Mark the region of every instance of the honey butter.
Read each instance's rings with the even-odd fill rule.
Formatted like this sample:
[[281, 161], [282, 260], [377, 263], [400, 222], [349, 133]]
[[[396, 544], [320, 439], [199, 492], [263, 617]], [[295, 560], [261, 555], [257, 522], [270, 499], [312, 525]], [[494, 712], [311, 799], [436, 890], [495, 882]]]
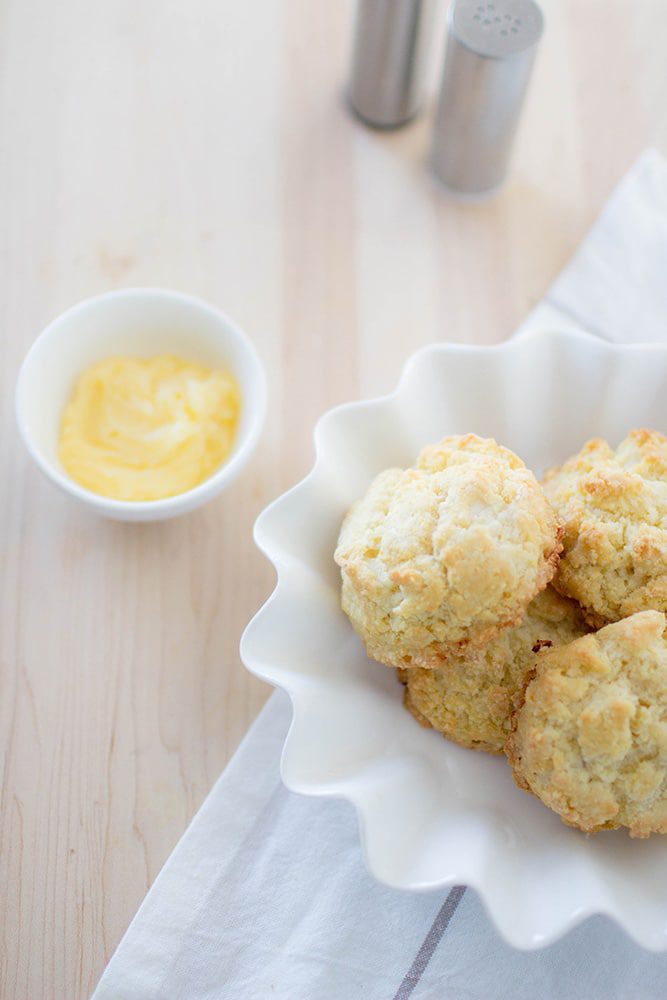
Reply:
[[66, 472], [82, 486], [105, 497], [128, 501], [145, 501], [161, 499], [187, 491], [202, 482], [224, 462], [232, 447], [240, 405], [240, 396], [236, 380], [226, 371], [208, 369], [170, 354], [148, 358], [114, 357], [96, 363], [80, 376], [63, 413], [60, 432], [59, 457]]

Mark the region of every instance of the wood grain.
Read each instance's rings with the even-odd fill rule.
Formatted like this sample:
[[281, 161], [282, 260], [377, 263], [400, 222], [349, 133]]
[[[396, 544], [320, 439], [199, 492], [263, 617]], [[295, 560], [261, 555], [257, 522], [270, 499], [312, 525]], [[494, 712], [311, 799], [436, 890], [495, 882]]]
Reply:
[[[0, 7], [0, 281], [3, 487], [0, 493], [0, 994], [8, 1000], [87, 997], [150, 884], [269, 692], [238, 661], [238, 639], [243, 626], [272, 587], [272, 571], [252, 546], [251, 525], [260, 508], [306, 471], [312, 459], [311, 426], [325, 408], [347, 399], [390, 389], [408, 353], [435, 338], [492, 344], [508, 335], [540, 297], [595, 217], [614, 184], [647, 144], [667, 152], [667, 79], [664, 69], [667, 6], [660, 0], [547, 0], [547, 25], [508, 184], [496, 201], [471, 207], [445, 200], [425, 170], [431, 111], [397, 134], [367, 131], [348, 115], [342, 93], [350, 24], [350, 3], [313, 4], [310, 0], [190, 0], [114, 0], [98, 5], [80, 0], [5, 0]], [[21, 358], [40, 329], [64, 307], [92, 293], [139, 283], [178, 287], [209, 299], [231, 313], [254, 338], [269, 371], [272, 403], [262, 444], [240, 481], [206, 509], [172, 523], [133, 527], [101, 521], [75, 507], [38, 476], [19, 443], [13, 417], [13, 389]]]

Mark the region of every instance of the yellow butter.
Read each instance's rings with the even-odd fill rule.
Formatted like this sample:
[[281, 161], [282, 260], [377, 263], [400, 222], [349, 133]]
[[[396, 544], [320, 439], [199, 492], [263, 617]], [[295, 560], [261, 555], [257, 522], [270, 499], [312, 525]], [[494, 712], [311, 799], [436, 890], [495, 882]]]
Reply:
[[63, 412], [59, 445], [60, 462], [68, 474], [87, 489], [110, 498], [129, 501], [157, 500], [179, 494], [201, 483], [223, 463], [232, 448], [240, 406], [240, 396], [236, 380], [226, 371], [208, 369], [170, 354], [145, 359], [133, 357], [113, 357], [97, 363], [81, 375]]

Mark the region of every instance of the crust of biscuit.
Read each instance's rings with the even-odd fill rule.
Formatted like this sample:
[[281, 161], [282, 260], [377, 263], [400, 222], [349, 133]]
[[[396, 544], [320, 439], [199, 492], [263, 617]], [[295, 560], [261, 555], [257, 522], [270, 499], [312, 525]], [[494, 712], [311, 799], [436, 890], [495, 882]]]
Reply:
[[425, 720], [445, 737], [466, 747], [501, 754], [509, 732], [513, 709], [522, 691], [525, 672], [531, 668], [539, 649], [565, 643], [586, 633], [587, 627], [577, 606], [548, 587], [528, 607], [522, 623], [498, 636], [483, 649], [452, 652], [440, 670], [410, 668], [399, 671], [399, 678], [406, 685], [405, 706], [421, 721]]
[[667, 611], [667, 437], [656, 431], [642, 428], [630, 432], [615, 451], [600, 438], [590, 441], [562, 466], [549, 470], [543, 480], [545, 492], [564, 521], [564, 551], [553, 583], [559, 592], [577, 600], [585, 610], [589, 623], [596, 628], [643, 610]]
[[518, 457], [492, 440], [467, 435], [447, 438], [422, 450], [413, 468], [386, 470], [375, 479], [364, 497], [353, 506], [344, 521], [335, 554], [342, 576], [342, 605], [371, 657], [392, 667], [440, 668], [452, 650], [484, 647], [496, 634], [519, 623], [528, 604], [552, 580], [562, 548], [562, 528], [536, 479]]
[[[533, 794], [530, 785], [524, 777], [521, 770], [521, 754], [517, 747], [515, 737], [521, 712], [525, 704], [527, 691], [530, 685], [535, 679], [537, 675], [537, 668], [536, 663], [526, 672], [523, 683], [517, 694], [512, 715], [510, 721], [508, 737], [503, 749], [505, 755], [512, 770], [512, 774], [516, 785], [524, 791]], [[539, 656], [541, 650], [535, 655]]]
[[590, 834], [626, 826], [633, 838], [667, 832], [667, 623], [664, 613], [645, 610], [566, 645], [539, 652], [517, 702], [505, 751], [517, 785], [540, 798], [567, 824]]
[[403, 698], [403, 702], [405, 707], [422, 727], [430, 729], [433, 728], [431, 724], [428, 720], [417, 708], [412, 699], [409, 688], [406, 685]]

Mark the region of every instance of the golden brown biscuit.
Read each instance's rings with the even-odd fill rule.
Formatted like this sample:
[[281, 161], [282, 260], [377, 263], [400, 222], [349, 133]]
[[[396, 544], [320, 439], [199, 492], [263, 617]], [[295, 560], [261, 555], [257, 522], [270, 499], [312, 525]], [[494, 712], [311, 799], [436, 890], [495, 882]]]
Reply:
[[654, 832], [667, 833], [667, 643], [665, 614], [646, 610], [569, 644], [540, 652], [527, 685], [524, 704], [516, 712], [506, 750], [517, 784], [538, 796], [545, 804], [558, 813], [565, 822], [590, 833], [621, 826], [628, 827], [632, 837], [645, 837]]
[[595, 626], [618, 620], [642, 609], [667, 610], [667, 438], [658, 432], [643, 429], [632, 431], [615, 452], [604, 440], [591, 440], [561, 467], [548, 471], [544, 481], [545, 492], [564, 521], [564, 551], [554, 583], [559, 592], [578, 600]]
[[492, 441], [470, 435], [448, 438], [422, 451], [414, 468], [386, 470], [374, 480], [364, 497], [351, 508], [343, 523], [334, 558], [342, 570], [342, 606], [364, 642], [369, 655], [389, 666], [439, 667], [454, 644], [483, 645], [504, 628], [516, 623], [533, 597], [546, 586], [553, 575], [560, 550], [560, 526], [536, 479], [516, 455]]
[[522, 692], [525, 675], [534, 664], [537, 651], [543, 647], [570, 642], [588, 631], [578, 606], [547, 587], [530, 604], [521, 623], [502, 632], [482, 649], [453, 651], [438, 670], [409, 669], [399, 671], [400, 680], [406, 685], [405, 705], [422, 725], [434, 728], [450, 739], [469, 748], [500, 754], [509, 734], [512, 712]]

